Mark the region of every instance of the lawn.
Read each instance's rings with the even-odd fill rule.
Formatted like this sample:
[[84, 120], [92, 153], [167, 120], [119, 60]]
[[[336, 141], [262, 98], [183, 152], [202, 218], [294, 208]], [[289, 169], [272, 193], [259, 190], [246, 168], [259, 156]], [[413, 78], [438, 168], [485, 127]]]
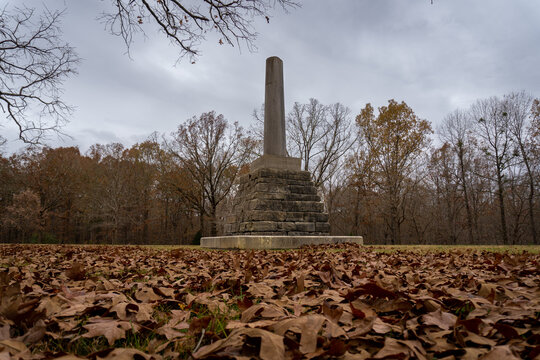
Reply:
[[540, 356], [540, 247], [426, 246], [360, 246], [354, 245], [322, 246], [286, 251], [212, 251], [189, 247], [21, 245], [0, 245], [0, 358], [106, 358], [254, 358], [271, 359], [330, 358], [351, 359], [388, 358], [459, 359], [533, 359]]

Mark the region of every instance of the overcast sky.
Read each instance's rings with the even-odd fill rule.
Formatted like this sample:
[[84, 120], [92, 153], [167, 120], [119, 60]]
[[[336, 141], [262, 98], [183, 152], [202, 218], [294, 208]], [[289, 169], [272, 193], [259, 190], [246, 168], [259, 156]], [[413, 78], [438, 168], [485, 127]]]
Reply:
[[[122, 39], [108, 34], [97, 18], [112, 0], [46, 0], [48, 9], [66, 9], [63, 24], [65, 39], [75, 48], [82, 60], [77, 74], [65, 83], [65, 101], [77, 108], [64, 131], [74, 138], [62, 141], [54, 138], [47, 144], [53, 146], [79, 146], [83, 153], [94, 143], [122, 142], [126, 147], [145, 139], [154, 131], [168, 134], [189, 117], [213, 110], [246, 127], [252, 122], [252, 113], [264, 100], [265, 58], [278, 55], [284, 62], [285, 100], [287, 113], [295, 102], [305, 103], [313, 97], [325, 104], [340, 102], [349, 107], [354, 117], [368, 102], [377, 107], [387, 104], [388, 99], [404, 100], [421, 118], [429, 119], [435, 126], [450, 112], [459, 107], [467, 107], [477, 99], [523, 90], [540, 97], [540, 2], [531, 0], [435, 0], [433, 5], [427, 0], [302, 0], [302, 7], [287, 14], [280, 10], [273, 13], [269, 24], [264, 20], [254, 23], [258, 33], [257, 52], [249, 52], [245, 46], [240, 49], [218, 44], [217, 38], [210, 38], [200, 47], [201, 55], [194, 65], [186, 58], [175, 65], [177, 51], [163, 35], [149, 32], [147, 38], [138, 37], [128, 58]], [[15, 151], [24, 144], [16, 140], [16, 131], [7, 120], [0, 120], [2, 135], [9, 140], [6, 150]], [[24, 0], [0, 0], [1, 7], [23, 3], [40, 8], [45, 1]]]

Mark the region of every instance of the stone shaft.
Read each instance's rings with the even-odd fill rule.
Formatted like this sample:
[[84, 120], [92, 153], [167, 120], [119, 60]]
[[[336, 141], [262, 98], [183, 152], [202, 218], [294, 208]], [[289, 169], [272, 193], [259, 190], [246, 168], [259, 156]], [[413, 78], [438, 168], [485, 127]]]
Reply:
[[265, 98], [264, 131], [264, 154], [282, 156], [286, 156], [285, 116], [284, 101], [283, 68], [283, 63], [281, 59], [277, 57], [269, 57], [266, 61]]

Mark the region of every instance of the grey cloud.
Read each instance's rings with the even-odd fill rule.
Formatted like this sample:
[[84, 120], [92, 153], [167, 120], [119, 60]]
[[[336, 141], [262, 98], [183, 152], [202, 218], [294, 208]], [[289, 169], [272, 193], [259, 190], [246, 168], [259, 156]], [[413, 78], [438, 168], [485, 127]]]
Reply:
[[[354, 116], [368, 101], [375, 106], [385, 105], [389, 98], [406, 101], [419, 116], [436, 123], [456, 107], [466, 107], [477, 99], [522, 89], [540, 97], [540, 50], [537, 45], [540, 39], [540, 3], [526, 0], [483, 0], [479, 1], [457, 0], [414, 1], [346, 0], [305, 0], [302, 7], [287, 14], [277, 10], [268, 25], [263, 18], [255, 24], [259, 35], [256, 53], [220, 45], [214, 36], [201, 46], [202, 55], [194, 66], [185, 59], [173, 67], [177, 52], [161, 34], [148, 33], [148, 39], [138, 38], [132, 49], [132, 61], [126, 55], [122, 39], [107, 34], [96, 18], [109, 1], [81, 1], [67, 2], [50, 0], [47, 7], [68, 7], [64, 23], [67, 40], [78, 49], [85, 61], [80, 65], [79, 74], [66, 84], [66, 100], [79, 108], [65, 130], [75, 137], [75, 142], [83, 148], [90, 142], [125, 141], [127, 145], [153, 132], [170, 133], [184, 120], [205, 111], [214, 110], [247, 127], [251, 121], [251, 112], [263, 102], [265, 57], [279, 55], [284, 61], [286, 108], [290, 109], [294, 101], [305, 102], [312, 96], [324, 103], [340, 102], [350, 107]], [[26, 1], [40, 6], [40, 0]], [[101, 131], [88, 132], [89, 128]]]

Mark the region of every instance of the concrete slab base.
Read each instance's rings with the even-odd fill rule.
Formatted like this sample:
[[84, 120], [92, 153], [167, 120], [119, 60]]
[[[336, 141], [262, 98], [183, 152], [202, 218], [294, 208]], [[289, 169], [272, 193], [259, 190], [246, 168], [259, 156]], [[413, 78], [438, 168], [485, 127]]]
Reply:
[[363, 236], [285, 236], [263, 235], [232, 235], [234, 236], [204, 237], [201, 240], [201, 247], [219, 249], [287, 249], [298, 248], [304, 245], [316, 245], [329, 244], [348, 243], [363, 244]]

